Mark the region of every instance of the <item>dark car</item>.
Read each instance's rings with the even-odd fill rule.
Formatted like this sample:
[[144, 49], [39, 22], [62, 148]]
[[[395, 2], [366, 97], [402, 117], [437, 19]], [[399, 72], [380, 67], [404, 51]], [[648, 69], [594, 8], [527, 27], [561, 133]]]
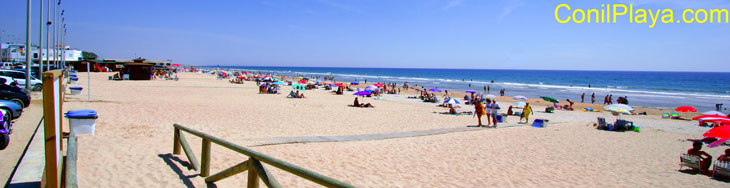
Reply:
[[16, 86], [7, 85], [5, 84], [6, 80], [4, 78], [0, 78], [0, 100], [5, 100], [13, 102], [24, 108], [29, 107], [31, 98], [30, 94], [23, 89]]

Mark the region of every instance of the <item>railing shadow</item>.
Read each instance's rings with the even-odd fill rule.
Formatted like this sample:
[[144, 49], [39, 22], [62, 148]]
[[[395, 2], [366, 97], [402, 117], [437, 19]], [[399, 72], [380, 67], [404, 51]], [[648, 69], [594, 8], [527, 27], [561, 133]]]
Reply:
[[189, 169], [191, 169], [190, 164], [181, 160], [177, 157], [169, 153], [167, 154], [159, 154], [158, 157], [159, 157], [174, 171], [188, 188], [193, 188], [195, 187], [191, 180], [190, 179], [198, 176], [198, 174], [192, 175], [185, 175], [183, 172], [173, 161], [176, 161], [187, 167]]

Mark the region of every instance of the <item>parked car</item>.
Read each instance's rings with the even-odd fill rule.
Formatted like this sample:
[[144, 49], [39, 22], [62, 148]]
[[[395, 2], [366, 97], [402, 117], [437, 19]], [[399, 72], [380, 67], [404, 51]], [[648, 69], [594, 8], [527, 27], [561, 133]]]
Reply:
[[23, 108], [29, 107], [31, 98], [30, 93], [19, 87], [11, 85], [5, 85], [6, 79], [0, 77], [0, 100], [7, 100], [17, 104]]
[[4, 110], [4, 114], [9, 116], [8, 120], [13, 120], [18, 118], [22, 115], [23, 109], [23, 108], [16, 103], [11, 101], [4, 100], [0, 100], [0, 110]]
[[[19, 85], [24, 86], [26, 82], [26, 75], [24, 71], [12, 70], [0, 70], [0, 76], [10, 77], [11, 78], [15, 80]], [[31, 75], [31, 80], [30, 82], [33, 89], [32, 90], [36, 91], [40, 91], [42, 88], [42, 81], [32, 76]]]

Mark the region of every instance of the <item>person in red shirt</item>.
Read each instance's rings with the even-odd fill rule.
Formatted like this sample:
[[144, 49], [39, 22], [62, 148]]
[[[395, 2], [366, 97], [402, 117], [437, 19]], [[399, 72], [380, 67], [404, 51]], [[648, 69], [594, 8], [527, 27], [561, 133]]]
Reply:
[[700, 164], [700, 169], [702, 173], [706, 173], [710, 166], [712, 158], [712, 156], [703, 151], [701, 151], [703, 143], [698, 141], [697, 142], [693, 142], [693, 147], [687, 151], [687, 154], [695, 156], [697, 156], [701, 159]]
[[717, 161], [723, 161], [730, 162], [730, 148], [728, 149], [726, 149], [724, 154], [719, 156], [717, 159]]

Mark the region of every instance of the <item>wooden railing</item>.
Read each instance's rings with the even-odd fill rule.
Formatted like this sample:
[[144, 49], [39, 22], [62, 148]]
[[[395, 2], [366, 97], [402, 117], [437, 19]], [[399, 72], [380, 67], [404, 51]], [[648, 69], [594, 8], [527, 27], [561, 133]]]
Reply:
[[78, 188], [76, 172], [77, 160], [77, 140], [75, 136], [72, 135], [68, 137], [65, 160], [65, 169], [64, 173], [65, 173], [63, 181], [64, 181], [65, 188]]
[[[220, 180], [248, 170], [248, 181], [247, 188], [253, 188], [258, 187], [258, 177], [262, 180], [267, 187], [282, 187], [279, 183], [265, 167], [260, 163], [262, 162], [306, 179], [313, 182], [327, 187], [348, 188], [354, 186], [300, 167], [263, 154], [195, 130], [183, 126], [178, 124], [174, 124], [174, 143], [173, 154], [179, 155], [181, 149], [184, 151], [193, 169], [200, 171], [200, 176], [205, 177], [205, 182], [210, 183], [215, 182]], [[210, 168], [211, 142], [245, 155], [249, 157], [249, 159], [234, 166], [210, 176]], [[183, 131], [202, 138], [202, 150], [201, 154], [202, 164], [198, 162], [190, 146], [181, 131]]]

